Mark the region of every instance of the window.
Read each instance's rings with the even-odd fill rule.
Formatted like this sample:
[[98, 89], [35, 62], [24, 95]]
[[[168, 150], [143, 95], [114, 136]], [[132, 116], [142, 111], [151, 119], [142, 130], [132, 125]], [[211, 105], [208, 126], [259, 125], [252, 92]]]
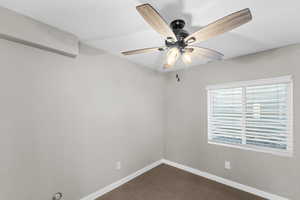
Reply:
[[207, 86], [208, 100], [208, 142], [211, 144], [218, 144], [245, 149], [291, 156], [293, 143], [292, 138], [292, 88], [293, 88], [291, 76], [268, 79], [264, 79], [253, 81], [238, 82], [221, 85]]

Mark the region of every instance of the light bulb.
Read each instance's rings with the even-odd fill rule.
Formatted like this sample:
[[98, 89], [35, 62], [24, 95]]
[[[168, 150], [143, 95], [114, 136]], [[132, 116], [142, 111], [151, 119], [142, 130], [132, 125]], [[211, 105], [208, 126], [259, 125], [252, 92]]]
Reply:
[[191, 53], [187, 52], [185, 52], [184, 54], [183, 52], [182, 59], [185, 64], [191, 64], [192, 62]]
[[166, 66], [170, 67], [174, 65], [179, 57], [180, 56], [180, 52], [178, 48], [174, 47], [175, 48], [172, 48], [168, 51], [167, 56]]

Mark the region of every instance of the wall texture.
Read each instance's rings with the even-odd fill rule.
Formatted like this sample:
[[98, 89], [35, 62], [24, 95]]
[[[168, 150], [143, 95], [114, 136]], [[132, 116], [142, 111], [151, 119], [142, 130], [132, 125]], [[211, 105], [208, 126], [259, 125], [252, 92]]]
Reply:
[[[0, 199], [15, 200], [51, 200], [52, 194], [58, 191], [63, 192], [66, 200], [77, 200], [163, 157], [163, 92], [164, 80], [163, 76], [151, 71], [129, 63], [123, 60], [96, 50], [82, 46], [79, 57], [74, 59], [9, 42], [0, 40], [0, 133]], [[122, 167], [120, 171], [115, 170], [116, 161], [122, 161]]]
[[[230, 60], [212, 63], [180, 72], [182, 82], [176, 83], [174, 72], [167, 76], [166, 116], [165, 157], [170, 160], [174, 161], [250, 186], [295, 200], [300, 198], [299, 182], [300, 178], [300, 136], [298, 133], [300, 126], [297, 120], [300, 120], [300, 92], [300, 71], [299, 64], [300, 46], [296, 45]], [[285, 75], [294, 75], [294, 156], [290, 158], [263, 153], [256, 152], [213, 145], [207, 143], [207, 107], [206, 86], [212, 84], [216, 84], [236, 81], [251, 80], [281, 76]], [[232, 166], [232, 170], [224, 170], [224, 163], [225, 159], [231, 161]]]
[[[77, 200], [163, 157], [231, 180], [292, 199], [299, 199], [300, 161], [299, 151], [300, 144], [297, 132], [300, 127], [297, 123], [300, 106], [296, 103], [300, 101], [300, 73], [299, 64], [300, 46], [292, 46], [240, 58], [204, 65], [180, 72], [182, 82], [177, 84], [174, 73], [161, 75], [100, 51], [81, 45], [80, 55], [75, 59], [62, 56], [6, 41], [0, 40], [1, 63], [0, 70], [0, 199], [19, 200], [50, 200], [53, 193], [60, 191], [64, 193], [66, 200]], [[206, 86], [212, 84], [273, 77], [285, 75], [294, 75], [294, 156], [291, 158], [207, 144], [207, 129]], [[230, 160], [233, 168], [229, 171], [224, 169], [224, 160]], [[122, 167], [120, 171], [115, 170], [116, 161], [122, 161]]]

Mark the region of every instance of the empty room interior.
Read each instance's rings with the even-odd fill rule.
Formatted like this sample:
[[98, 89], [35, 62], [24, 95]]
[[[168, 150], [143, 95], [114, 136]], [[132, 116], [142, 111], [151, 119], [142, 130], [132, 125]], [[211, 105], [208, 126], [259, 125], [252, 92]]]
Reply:
[[222, 0], [117, 0], [112, 1], [98, 0], [73, 1], [69, 0], [0, 0], [0, 128], [1, 132], [0, 147], [0, 200], [266, 200], [300, 200], [300, 143], [298, 134], [300, 115], [300, 1]]

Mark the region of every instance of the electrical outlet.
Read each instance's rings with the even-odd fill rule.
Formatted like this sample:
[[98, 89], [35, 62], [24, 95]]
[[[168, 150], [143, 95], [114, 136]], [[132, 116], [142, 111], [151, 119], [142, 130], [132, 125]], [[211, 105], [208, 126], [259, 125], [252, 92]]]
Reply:
[[229, 169], [231, 169], [231, 165], [230, 161], [225, 161], [225, 169], [231, 170]]
[[121, 168], [121, 161], [117, 161], [119, 162], [116, 162], [116, 168], [115, 166], [116, 170], [120, 170]]

